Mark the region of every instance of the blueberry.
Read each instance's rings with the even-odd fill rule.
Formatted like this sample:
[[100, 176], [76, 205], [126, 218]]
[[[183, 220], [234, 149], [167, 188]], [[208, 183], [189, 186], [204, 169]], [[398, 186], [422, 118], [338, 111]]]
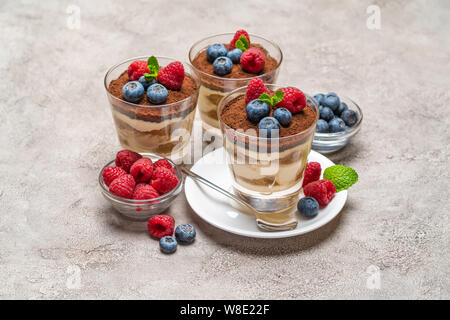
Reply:
[[336, 93], [329, 93], [325, 95], [322, 100], [322, 104], [324, 107], [328, 107], [334, 111], [337, 110], [340, 104], [340, 100]]
[[233, 64], [230, 58], [226, 57], [227, 56], [223, 56], [215, 59], [213, 64], [214, 72], [214, 73], [218, 75], [223, 76], [230, 73], [232, 69]]
[[337, 117], [336, 117], [331, 120], [330, 120], [328, 124], [329, 126], [329, 131], [332, 132], [338, 132], [345, 131], [345, 123], [341, 118]]
[[342, 120], [344, 121], [347, 126], [351, 127], [357, 123], [358, 117], [356, 112], [352, 110], [345, 110], [341, 115]]
[[242, 51], [242, 50], [236, 48], [228, 52], [226, 56], [231, 59], [234, 64], [238, 64], [240, 63], [240, 59], [243, 52]]
[[162, 85], [158, 83], [156, 83], [148, 87], [147, 92], [148, 101], [154, 104], [160, 104], [165, 102], [167, 98], [168, 94], [168, 90]]
[[138, 81], [142, 84], [145, 90], [147, 90], [148, 87], [153, 84], [157, 82], [156, 81], [155, 79], [150, 81], [147, 81], [145, 78], [145, 76], [141, 76]]
[[311, 197], [305, 197], [300, 199], [297, 205], [298, 210], [302, 216], [310, 218], [316, 216], [318, 213], [319, 209], [319, 205], [316, 199], [315, 199]]
[[334, 115], [333, 111], [328, 107], [323, 107], [320, 111], [320, 118], [326, 121], [333, 119]]
[[259, 123], [259, 121], [263, 118], [268, 116], [270, 112], [270, 105], [258, 99], [256, 99], [249, 102], [246, 107], [247, 116], [249, 120], [250, 121], [255, 124]]
[[[271, 138], [273, 134], [275, 137], [275, 135], [279, 136], [280, 122], [279, 124], [278, 120], [272, 117], [265, 117], [259, 122], [258, 127], [260, 131], [260, 134], [262, 137]], [[278, 132], [278, 134], [275, 133]]]
[[145, 91], [144, 87], [137, 81], [132, 81], [125, 84], [122, 89], [122, 94], [125, 100], [131, 102], [135, 102], [139, 101], [142, 97], [144, 95]]
[[172, 236], [166, 236], [160, 239], [160, 248], [162, 252], [167, 253], [172, 253], [176, 251], [177, 247], [177, 240]]
[[329, 128], [328, 122], [322, 119], [320, 119], [317, 121], [316, 130], [314, 131], [321, 133], [323, 133], [328, 132]]
[[178, 241], [184, 243], [192, 243], [195, 239], [196, 235], [196, 231], [194, 227], [190, 224], [181, 224], [176, 227], [175, 232], [175, 236]]
[[292, 118], [292, 114], [291, 113], [288, 109], [284, 108], [277, 108], [274, 112], [273, 117], [278, 120], [281, 125], [285, 127], [289, 126], [290, 123]]
[[341, 116], [342, 112], [343, 112], [348, 109], [348, 107], [346, 103], [342, 102], [341, 102], [339, 106], [335, 112], [336, 115]]
[[318, 105], [321, 105], [322, 103], [323, 97], [324, 99], [324, 94], [320, 93], [319, 93], [315, 95], [314, 95], [313, 99], [317, 102]]
[[212, 63], [217, 58], [221, 56], [226, 56], [228, 52], [228, 49], [222, 44], [217, 43], [209, 46], [206, 51], [207, 59], [208, 61]]

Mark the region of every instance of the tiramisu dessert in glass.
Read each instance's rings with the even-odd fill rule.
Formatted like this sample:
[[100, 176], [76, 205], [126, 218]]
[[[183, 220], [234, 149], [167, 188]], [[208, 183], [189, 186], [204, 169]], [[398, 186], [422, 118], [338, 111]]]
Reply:
[[189, 65], [168, 58], [150, 56], [152, 57], [139, 57], [126, 60], [110, 68], [106, 74], [104, 82], [119, 140], [123, 148], [142, 153], [154, 153], [177, 159], [182, 157], [184, 150], [188, 147], [194, 119], [200, 84], [199, 78]]
[[201, 118], [204, 124], [204, 129], [219, 128], [217, 111], [220, 100], [228, 93], [236, 89], [247, 85], [250, 80], [256, 77], [260, 78], [266, 83], [272, 83], [276, 81], [283, 55], [279, 47], [274, 43], [261, 37], [249, 34], [244, 30], [238, 30], [235, 34], [228, 33], [211, 36], [196, 42], [191, 48], [189, 54], [189, 60], [199, 75], [201, 83], [198, 105]]
[[248, 86], [235, 90], [222, 99], [219, 106], [218, 114], [224, 145], [227, 155], [227, 161], [233, 177], [233, 186], [236, 192], [257, 209], [263, 211], [277, 211], [291, 208], [298, 202], [298, 195], [301, 190], [303, 177], [319, 114], [318, 107], [315, 101], [298, 89], [293, 87], [281, 87], [274, 85], [266, 85], [259, 79], [253, 79]]

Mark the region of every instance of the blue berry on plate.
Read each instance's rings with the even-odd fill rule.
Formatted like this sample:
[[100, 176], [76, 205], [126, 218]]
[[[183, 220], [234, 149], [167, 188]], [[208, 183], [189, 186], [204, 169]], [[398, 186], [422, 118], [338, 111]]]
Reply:
[[257, 124], [258, 124], [261, 119], [268, 116], [270, 113], [270, 105], [258, 99], [254, 99], [247, 104], [246, 109], [247, 117], [252, 123]]
[[144, 95], [145, 91], [144, 87], [137, 81], [132, 81], [125, 84], [122, 89], [122, 94], [125, 100], [131, 102], [135, 102], [139, 101], [142, 97]]
[[229, 58], [225, 56], [222, 56], [215, 59], [213, 64], [214, 72], [214, 73], [218, 75], [223, 76], [230, 73], [232, 69], [233, 64], [230, 58]]
[[226, 56], [231, 59], [234, 64], [238, 64], [240, 63], [240, 59], [243, 52], [242, 51], [242, 50], [236, 48], [228, 52]]
[[160, 248], [162, 252], [167, 253], [172, 253], [176, 251], [177, 247], [178, 244], [176, 239], [172, 236], [165, 236], [160, 239]]
[[318, 105], [321, 105], [322, 103], [322, 99], [324, 98], [324, 94], [320, 93], [319, 93], [315, 95], [314, 95], [313, 99], [317, 102]]
[[342, 102], [341, 102], [339, 106], [335, 112], [335, 115], [340, 116], [341, 116], [342, 112], [345, 112], [343, 111], [348, 110], [348, 107], [346, 103]]
[[333, 111], [328, 107], [323, 107], [320, 111], [320, 118], [326, 121], [331, 121], [329, 120], [333, 119], [334, 115]]
[[165, 102], [167, 98], [168, 94], [168, 91], [162, 84], [156, 83], [148, 87], [147, 92], [147, 97], [149, 101], [150, 102], [154, 104], [160, 104]]
[[313, 217], [317, 215], [319, 210], [319, 205], [316, 199], [315, 199], [311, 197], [305, 197], [300, 199], [297, 205], [298, 210], [302, 216], [309, 218]]
[[351, 127], [357, 123], [358, 117], [356, 112], [352, 110], [345, 110], [341, 115], [342, 120], [344, 121], [347, 126]]
[[328, 122], [322, 119], [319, 119], [317, 122], [316, 129], [315, 131], [320, 133], [324, 133], [328, 132], [329, 128]]
[[190, 224], [181, 224], [176, 227], [175, 232], [175, 236], [178, 241], [184, 243], [192, 243], [195, 239], [196, 235], [196, 231], [194, 227]]
[[346, 131], [345, 130], [345, 122], [340, 118], [338, 117], [336, 117], [331, 120], [330, 120], [328, 124], [329, 126], [329, 131], [333, 133], [336, 132]]
[[325, 107], [329, 107], [333, 112], [337, 110], [340, 104], [340, 100], [336, 93], [329, 93], [325, 95], [322, 100], [322, 105]]
[[290, 123], [292, 118], [292, 114], [288, 109], [284, 108], [277, 108], [274, 112], [273, 116], [274, 116], [275, 120], [276, 118], [280, 124], [285, 127], [289, 126]]
[[206, 51], [207, 59], [208, 61], [212, 63], [217, 58], [221, 56], [226, 56], [228, 52], [228, 49], [222, 44], [217, 43], [209, 46]]
[[260, 136], [268, 138], [270, 138], [274, 136], [279, 136], [280, 122], [279, 124], [278, 120], [272, 117], [265, 117], [259, 122], [258, 127], [260, 131]]
[[142, 84], [145, 90], [147, 90], [148, 87], [153, 84], [156, 83], [156, 79], [150, 80], [152, 81], [147, 81], [145, 78], [145, 76], [141, 76], [138, 81]]

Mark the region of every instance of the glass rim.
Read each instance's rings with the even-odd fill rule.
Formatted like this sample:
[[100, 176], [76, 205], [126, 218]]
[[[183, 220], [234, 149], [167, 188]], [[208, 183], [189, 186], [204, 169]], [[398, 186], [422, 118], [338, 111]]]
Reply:
[[275, 43], [261, 36], [253, 34], [248, 34], [251, 39], [253, 37], [261, 39], [268, 42], [272, 45], [279, 51], [280, 55], [280, 59], [275, 69], [260, 75], [256, 75], [252, 77], [240, 78], [226, 78], [210, 74], [203, 71], [195, 67], [191, 58], [191, 54], [195, 46], [201, 42], [215, 37], [229, 35], [233, 36], [236, 32], [226, 32], [228, 33], [215, 34], [201, 39], [197, 41], [190, 47], [188, 55], [189, 63], [195, 71], [203, 75], [217, 80], [226, 81], [248, 81], [255, 78], [261, 78], [278, 70], [283, 60], [283, 53], [280, 47]]
[[[314, 104], [315, 110], [314, 110], [316, 115], [315, 120], [311, 126], [300, 132], [287, 136], [275, 138], [271, 138], [256, 136], [243, 133], [245, 132], [240, 132], [232, 128], [227, 124], [221, 120], [221, 116], [220, 115], [221, 111], [225, 104], [225, 102], [230, 96], [235, 94], [246, 89], [248, 87], [244, 86], [236, 89], [230, 92], [221, 99], [218, 106], [218, 116], [219, 124], [223, 124], [226, 128], [233, 131], [235, 135], [243, 137], [249, 137], [250, 139], [267, 140], [278, 139], [282, 141], [288, 140], [294, 138], [296, 138], [306, 133], [316, 126], [318, 120], [320, 115], [318, 104], [316, 102], [310, 95], [303, 92], [308, 100]], [[284, 88], [288, 86], [276, 84], [264, 84], [270, 89], [271, 87], [278, 88]]]
[[154, 56], [159, 60], [160, 58], [165, 59], [173, 60], [173, 62], [178, 61], [182, 63], [183, 67], [187, 66], [194, 71], [188, 74], [193, 78], [197, 85], [197, 89], [189, 96], [181, 100], [167, 104], [155, 105], [152, 106], [148, 105], [142, 105], [126, 101], [126, 100], [118, 98], [110, 93], [108, 89], [107, 81], [107, 77], [117, 68], [121, 65], [127, 62], [139, 60], [143, 59], [146, 60], [149, 56], [137, 56], [135, 57], [126, 59], [114, 65], [108, 69], [104, 77], [104, 86], [108, 96], [117, 101], [125, 103], [133, 107], [138, 108], [159, 109], [165, 107], [170, 107], [187, 101], [192, 98], [195, 94], [199, 92], [200, 86], [201, 85], [200, 80], [197, 74], [195, 69], [188, 63], [180, 61], [170, 57], [162, 56]]

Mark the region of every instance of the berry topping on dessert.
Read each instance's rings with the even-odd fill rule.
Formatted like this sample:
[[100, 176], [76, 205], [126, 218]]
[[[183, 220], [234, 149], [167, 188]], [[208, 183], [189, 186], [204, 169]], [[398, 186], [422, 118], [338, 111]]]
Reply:
[[143, 86], [140, 82], [136, 81], [131, 81], [129, 82], [123, 86], [122, 90], [122, 94], [125, 100], [131, 102], [136, 102], [140, 100], [144, 94], [145, 90]]
[[274, 118], [278, 120], [278, 121], [282, 126], [287, 127], [289, 126], [292, 119], [292, 114], [288, 109], [284, 108], [277, 108], [274, 112]]
[[137, 183], [144, 182], [144, 183], [149, 181], [152, 177], [153, 171], [153, 164], [150, 158], [142, 158], [133, 163], [133, 164], [130, 169], [130, 173], [134, 178], [136, 182]]
[[138, 81], [142, 84], [145, 90], [151, 85], [157, 82], [155, 81], [157, 80], [153, 79], [148, 81], [145, 77], [146, 76], [141, 76]]
[[319, 180], [321, 175], [321, 167], [320, 163], [316, 162], [310, 162], [306, 165], [303, 182], [302, 188], [303, 187], [312, 182]]
[[250, 39], [249, 34], [244, 30], [243, 29], [236, 31], [236, 32], [234, 36], [229, 45], [229, 49], [232, 50], [236, 48], [236, 42], [239, 40], [243, 41], [241, 37], [245, 37], [247, 40], [249, 46], [250, 44]]
[[182, 85], [185, 76], [183, 64], [177, 61], [171, 63], [159, 71], [157, 79], [162, 84], [169, 89], [176, 90], [180, 89]]
[[231, 60], [234, 64], [238, 64], [240, 63], [240, 59], [243, 52], [242, 50], [236, 48], [236, 49], [231, 50], [227, 53], [227, 57], [231, 59]]
[[244, 71], [257, 74], [258, 73], [263, 70], [265, 63], [265, 56], [263, 52], [258, 48], [257, 47], [253, 47], [246, 50], [244, 51], [241, 56], [240, 63]]
[[170, 170], [174, 175], [175, 173], [175, 169], [170, 163], [167, 159], [158, 159], [153, 165], [153, 166], [156, 170], [157, 167], [163, 167]]
[[195, 239], [196, 235], [196, 231], [194, 227], [190, 224], [181, 224], [176, 227], [175, 232], [175, 236], [178, 241], [184, 243], [192, 243]]
[[151, 186], [148, 184], [144, 183], [140, 183], [138, 184], [137, 184], [134, 190], [132, 198], [136, 200], [145, 200], [152, 199], [156, 198], [160, 196], [158, 192]]
[[108, 186], [110, 185], [112, 181], [121, 176], [127, 174], [126, 171], [119, 167], [109, 166], [103, 169], [102, 175], [104, 183]]
[[306, 197], [312, 197], [317, 200], [320, 206], [326, 206], [330, 202], [334, 195], [336, 191], [334, 184], [328, 180], [324, 179], [322, 180], [314, 181], [305, 186], [303, 191]]
[[248, 84], [246, 93], [245, 98], [245, 103], [249, 103], [251, 101], [259, 98], [263, 93], [267, 93], [269, 94], [270, 92], [263, 82], [264, 81], [259, 78], [253, 78]]
[[122, 150], [117, 153], [115, 161], [116, 166], [120, 167], [128, 173], [133, 163], [142, 158], [142, 155], [139, 154], [135, 152], [128, 150]]
[[148, 101], [154, 104], [161, 104], [165, 102], [166, 102], [168, 95], [168, 91], [162, 84], [156, 83], [148, 87], [147, 91], [147, 95]]
[[218, 75], [223, 76], [230, 73], [232, 69], [233, 63], [231, 59], [225, 56], [221, 56], [221, 57], [216, 58], [213, 63], [214, 73]]
[[258, 127], [260, 131], [260, 136], [270, 138], [274, 137], [279, 135], [280, 124], [276, 118], [272, 117], [265, 117], [259, 122]]
[[226, 56], [227, 56], [228, 50], [225, 46], [225, 45], [218, 43], [210, 45], [206, 51], [207, 60], [212, 63], [219, 57]]
[[129, 174], [125, 174], [115, 179], [110, 183], [109, 187], [109, 191], [114, 194], [120, 197], [129, 199], [132, 198], [133, 193], [135, 186], [135, 181], [133, 177]]
[[177, 249], [177, 240], [172, 236], [166, 236], [162, 238], [161, 238], [159, 242], [160, 246], [160, 250], [164, 253], [169, 254], [174, 253]]
[[284, 96], [282, 100], [276, 105], [279, 107], [283, 107], [287, 109], [293, 114], [297, 113], [303, 110], [306, 106], [306, 98], [302, 91], [296, 88], [292, 87], [286, 87], [288, 88], [283, 88], [279, 89], [284, 93]]
[[135, 81], [137, 80], [146, 73], [150, 72], [149, 71], [148, 67], [147, 62], [143, 61], [134, 61], [134, 62], [130, 64], [127, 71], [128, 71], [128, 76], [131, 81]]
[[298, 210], [302, 216], [309, 218], [311, 218], [317, 215], [319, 211], [319, 204], [315, 198], [311, 197], [305, 197], [300, 199], [297, 205]]
[[150, 235], [155, 238], [160, 239], [166, 236], [170, 236], [173, 234], [175, 221], [174, 221], [173, 217], [172, 217], [168, 215], [155, 215], [149, 219], [148, 224], [147, 224]]
[[248, 120], [257, 125], [260, 121], [262, 119], [270, 114], [270, 108], [269, 104], [258, 99], [256, 99], [249, 102], [246, 107], [247, 116]]
[[172, 190], [178, 183], [179, 182], [177, 177], [170, 170], [163, 167], [156, 167], [153, 173], [151, 184], [160, 194], [164, 194]]

